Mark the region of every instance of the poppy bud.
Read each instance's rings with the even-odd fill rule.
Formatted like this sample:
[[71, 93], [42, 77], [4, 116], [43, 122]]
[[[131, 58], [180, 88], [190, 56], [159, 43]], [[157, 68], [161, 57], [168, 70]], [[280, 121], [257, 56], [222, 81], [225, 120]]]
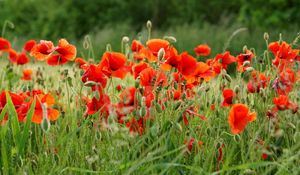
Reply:
[[163, 38], [173, 43], [176, 43], [177, 41], [177, 39], [175, 37], [171, 36], [166, 36]]
[[156, 111], [159, 113], [161, 113], [162, 112], [162, 108], [161, 107], [158, 103], [154, 102]]
[[248, 67], [247, 69], [246, 67], [246, 72], [252, 73], [250, 72], [254, 71], [254, 68], [252, 67]]
[[225, 74], [225, 77], [228, 82], [231, 82], [232, 80], [233, 79], [229, 76], [231, 75]]
[[122, 42], [124, 43], [128, 43], [129, 41], [129, 37], [125, 36], [122, 38]]
[[182, 126], [178, 123], [176, 123], [178, 122], [174, 123], [174, 125], [173, 125], [176, 130], [180, 133], [181, 133], [183, 129], [182, 130]]
[[243, 47], [243, 51], [245, 54], [248, 49], [246, 45], [244, 45]]
[[183, 101], [179, 100], [175, 102], [174, 105], [174, 110], [177, 110], [180, 106], [182, 103], [182, 102]]
[[146, 114], [146, 107], [144, 106], [142, 106], [139, 112], [140, 117], [141, 116], [145, 116]]
[[147, 29], [151, 29], [152, 27], [152, 23], [149, 19], [146, 24]]
[[50, 124], [51, 125], [49, 120], [48, 117], [48, 113], [47, 109], [46, 104], [41, 104], [43, 117], [41, 124], [41, 127], [44, 132], [48, 132], [50, 128]]
[[140, 78], [138, 77], [135, 81], [135, 87], [138, 88], [140, 84]]
[[234, 91], [237, 95], [240, 91], [240, 89], [238, 85], [237, 84], [234, 88]]
[[141, 106], [144, 106], [142, 107], [146, 106], [146, 98], [143, 96], [141, 99]]
[[243, 63], [243, 67], [250, 66], [251, 62], [249, 61], [244, 61]]
[[164, 48], [162, 48], [158, 51], [158, 55], [156, 56], [158, 56], [158, 60], [161, 61], [162, 61], [162, 60], [165, 56], [165, 52]]
[[111, 44], [107, 44], [106, 47], [106, 51], [108, 51], [108, 52], [112, 51], [112, 49]]
[[267, 42], [269, 39], [269, 35], [266, 31], [264, 34], [264, 38]]
[[84, 83], [84, 86], [91, 87], [96, 85], [97, 83], [93, 81], [88, 81]]

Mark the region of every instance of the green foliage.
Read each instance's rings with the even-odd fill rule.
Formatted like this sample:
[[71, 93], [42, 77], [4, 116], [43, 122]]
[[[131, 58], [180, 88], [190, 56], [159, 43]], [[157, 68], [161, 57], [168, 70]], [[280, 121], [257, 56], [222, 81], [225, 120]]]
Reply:
[[217, 24], [222, 23], [227, 20], [230, 25], [239, 21], [244, 27], [268, 29], [278, 27], [282, 29], [287, 28], [300, 27], [297, 21], [300, 17], [298, 11], [300, 5], [300, 1], [294, 0], [287, 1], [281, 0], [270, 0], [266, 1], [252, 0], [247, 1], [237, 0], [222, 1], [190, 0], [186, 1], [174, 0], [165, 1], [155, 0], [147, 0], [143, 1], [129, 0], [125, 1], [121, 0], [112, 0], [108, 1], [100, 0], [53, 0], [49, 1], [39, 0], [0, 0], [0, 26], [3, 26], [5, 20], [9, 20], [15, 24], [15, 29], [10, 33], [10, 36], [25, 36], [40, 39], [55, 39], [59, 37], [65, 37], [69, 39], [78, 39], [91, 32], [100, 30], [104, 28], [108, 25], [111, 27], [116, 27], [121, 23], [125, 23], [130, 25], [133, 31], [137, 32], [148, 19], [152, 20], [154, 28], [164, 29], [185, 24], [195, 24], [199, 27], [203, 27], [206, 23], [211, 24]]

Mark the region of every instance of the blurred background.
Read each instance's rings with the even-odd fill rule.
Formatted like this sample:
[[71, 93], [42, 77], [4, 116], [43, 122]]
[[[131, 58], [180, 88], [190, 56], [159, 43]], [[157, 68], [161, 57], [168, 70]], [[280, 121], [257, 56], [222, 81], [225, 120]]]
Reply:
[[[98, 56], [104, 51], [107, 43], [111, 43], [113, 50], [119, 51], [120, 47], [120, 42], [123, 36], [128, 36], [132, 39], [137, 38], [143, 38], [146, 33], [145, 25], [147, 20], [151, 20], [153, 24], [153, 37], [162, 37], [166, 35], [170, 35], [176, 37], [178, 41], [176, 45], [180, 51], [192, 51], [195, 46], [201, 43], [206, 43], [210, 45], [213, 53], [222, 52], [226, 43], [231, 39], [230, 45], [227, 47], [234, 53], [242, 51], [243, 46], [247, 44], [249, 48], [253, 47], [260, 51], [267, 47], [263, 38], [264, 32], [269, 32], [271, 40], [278, 40], [279, 33], [282, 33], [284, 39], [291, 42], [296, 36], [300, 29], [300, 0], [223, 0], [225, 1], [216, 0], [102, 0], [0, 0], [0, 28], [1, 30], [7, 20], [14, 24], [14, 29], [11, 25], [7, 25], [6, 30], [2, 32], [5, 38], [15, 41], [31, 39], [44, 39], [56, 41], [60, 38], [66, 38], [81, 48], [85, 36], [89, 35]], [[232, 35], [236, 30], [240, 31], [233, 37]]]

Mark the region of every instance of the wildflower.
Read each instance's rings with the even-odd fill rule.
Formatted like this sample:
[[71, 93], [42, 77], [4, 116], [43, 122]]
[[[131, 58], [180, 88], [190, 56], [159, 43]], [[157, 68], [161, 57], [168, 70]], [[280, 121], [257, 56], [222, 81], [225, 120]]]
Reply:
[[206, 56], [210, 55], [211, 49], [207, 44], [201, 44], [197, 46], [194, 50], [197, 56]]
[[52, 42], [51, 41], [41, 40], [40, 43], [36, 44], [31, 50], [31, 55], [37, 59], [37, 60], [42, 61], [43, 61], [49, 58], [50, 54], [55, 50], [55, 48]]
[[9, 41], [5, 39], [0, 37], [0, 54], [1, 52], [1, 51], [6, 52], [10, 50], [11, 49], [11, 45]]
[[116, 52], [105, 52], [102, 57], [102, 59], [100, 63], [99, 62], [99, 67], [100, 67], [103, 73], [109, 77], [111, 76], [116, 77], [123, 79], [126, 75], [127, 74], [127, 70], [125, 69], [126, 57], [124, 54]]
[[223, 91], [223, 95], [224, 99], [222, 105], [223, 106], [229, 106], [233, 104], [233, 98], [235, 95], [235, 94], [232, 89], [224, 89]]
[[76, 57], [76, 53], [77, 51], [75, 46], [71, 44], [69, 44], [67, 40], [63, 39], [60, 39], [58, 45], [59, 46], [54, 49], [54, 51], [57, 53], [52, 55], [47, 59], [47, 62], [48, 64], [53, 66], [55, 65], [59, 65], [67, 63], [69, 61], [73, 61]]
[[168, 48], [170, 44], [167, 40], [159, 39], [150, 39], [152, 40], [148, 40], [146, 44], [147, 46], [154, 56], [157, 56], [158, 53], [161, 48], [165, 49], [166, 51], [167, 49]]
[[242, 104], [234, 104], [231, 109], [229, 113], [228, 120], [229, 125], [230, 125], [231, 131], [233, 134], [237, 134], [242, 133], [248, 123], [253, 121], [256, 120], [256, 113], [254, 112], [250, 112], [248, 107], [246, 105]]
[[23, 76], [20, 78], [23, 80], [31, 80], [32, 79], [31, 75], [32, 77], [32, 70], [30, 69], [24, 69], [23, 72]]

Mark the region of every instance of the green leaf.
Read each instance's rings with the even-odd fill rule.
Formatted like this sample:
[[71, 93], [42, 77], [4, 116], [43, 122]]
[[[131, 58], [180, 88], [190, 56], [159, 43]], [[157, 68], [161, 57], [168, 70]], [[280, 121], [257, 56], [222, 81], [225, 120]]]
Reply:
[[26, 116], [26, 121], [23, 132], [22, 137], [20, 143], [20, 155], [22, 156], [24, 152], [26, 143], [29, 136], [29, 132], [31, 127], [32, 119], [34, 112], [36, 103], [36, 99], [34, 99], [33, 103], [32, 103], [30, 108]]
[[18, 119], [18, 115], [15, 108], [11, 98], [8, 92], [6, 92], [6, 98], [9, 114], [9, 120], [8, 120], [11, 125], [12, 129], [12, 131], [14, 142], [16, 146], [18, 151], [19, 151], [20, 145], [19, 146], [20, 140], [20, 127]]

